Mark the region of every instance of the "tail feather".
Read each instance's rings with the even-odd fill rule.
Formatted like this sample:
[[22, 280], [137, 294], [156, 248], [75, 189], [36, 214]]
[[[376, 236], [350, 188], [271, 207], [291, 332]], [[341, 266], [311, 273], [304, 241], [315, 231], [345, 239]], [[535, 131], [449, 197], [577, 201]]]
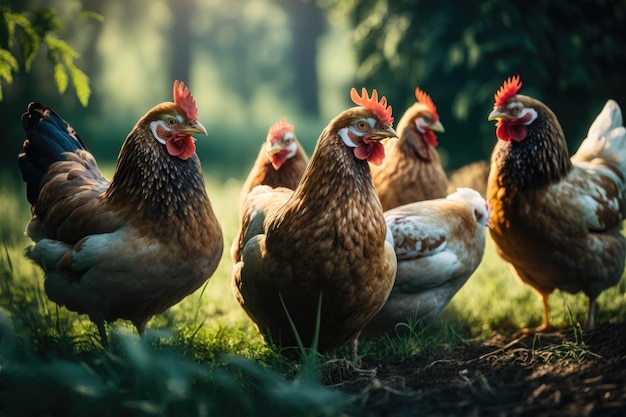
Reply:
[[582, 163], [588, 162], [606, 165], [612, 168], [618, 176], [623, 189], [626, 189], [626, 129], [623, 125], [623, 120], [621, 111], [619, 106], [614, 100], [609, 99], [599, 114], [589, 128], [587, 137], [584, 139], [576, 153], [572, 158], [572, 161]]
[[593, 138], [602, 136], [614, 129], [618, 127], [623, 126], [623, 122], [621, 110], [618, 104], [610, 98], [606, 103], [599, 115], [598, 115], [589, 128], [587, 137]]
[[75, 130], [54, 111], [45, 105], [33, 102], [29, 104], [28, 109], [22, 116], [23, 127], [27, 137], [23, 144], [24, 152], [17, 157], [23, 180], [27, 183], [27, 197], [31, 205], [35, 205], [39, 194], [42, 178], [54, 162], [65, 160], [64, 153], [86, 148], [81, 138], [76, 134]]

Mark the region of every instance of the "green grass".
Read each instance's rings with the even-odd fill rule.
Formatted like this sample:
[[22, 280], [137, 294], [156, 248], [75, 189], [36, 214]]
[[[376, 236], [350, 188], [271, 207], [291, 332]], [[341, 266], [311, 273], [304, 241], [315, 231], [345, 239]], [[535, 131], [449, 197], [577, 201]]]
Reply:
[[[217, 271], [207, 284], [175, 306], [150, 321], [146, 339], [139, 339], [130, 323], [119, 321], [107, 327], [113, 343], [109, 352], [100, 347], [95, 326], [85, 316], [73, 313], [49, 301], [43, 291], [43, 272], [22, 255], [29, 241], [22, 233], [31, 213], [25, 198], [23, 184], [10, 175], [0, 175], [0, 240], [0, 415], [191, 415], [360, 415], [340, 393], [323, 387], [305, 366], [289, 362], [268, 347], [232, 296], [230, 285], [232, 262], [229, 255], [230, 243], [237, 230], [237, 203], [241, 181], [231, 180], [221, 183], [208, 180], [207, 189], [225, 234], [225, 251]], [[519, 328], [540, 325], [542, 312], [540, 299], [526, 286], [517, 281], [489, 243], [482, 264], [456, 296], [438, 321], [428, 326], [407, 322], [408, 334], [401, 336], [387, 336], [359, 342], [360, 356], [405, 358], [416, 355], [434, 355], [443, 347], [456, 347], [471, 339], [485, 339], [497, 332], [509, 335]], [[551, 319], [557, 327], [576, 327], [582, 323], [586, 309], [586, 297], [558, 292], [550, 297]], [[623, 277], [618, 285], [607, 290], [598, 298], [597, 323], [626, 320], [626, 283]], [[578, 361], [587, 353], [583, 345], [574, 343], [541, 350], [542, 354]], [[350, 357], [347, 347], [314, 362], [336, 357]], [[45, 389], [51, 392], [45, 401], [37, 393]]]

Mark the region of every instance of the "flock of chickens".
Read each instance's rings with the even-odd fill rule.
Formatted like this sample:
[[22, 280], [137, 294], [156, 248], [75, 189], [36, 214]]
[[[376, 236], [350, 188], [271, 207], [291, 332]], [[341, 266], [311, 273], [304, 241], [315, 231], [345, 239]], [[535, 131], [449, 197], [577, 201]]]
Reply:
[[[626, 241], [620, 230], [626, 209], [626, 133], [618, 105], [610, 99], [591, 126], [587, 137], [570, 159], [563, 132], [554, 113], [542, 102], [517, 93], [522, 86], [519, 77], [510, 77], [497, 92], [489, 120], [497, 120], [497, 140], [490, 167], [477, 166], [477, 189], [453, 186], [440, 164], [435, 133], [444, 131], [432, 99], [420, 89], [415, 89], [416, 102], [405, 112], [394, 131], [391, 105], [375, 91], [350, 91], [355, 106], [337, 115], [322, 131], [310, 160], [285, 118], [273, 125], [243, 186], [239, 203], [240, 228], [229, 250], [233, 261], [232, 290], [235, 298], [266, 339], [288, 356], [314, 344], [323, 353], [350, 342], [355, 350], [358, 336], [369, 337], [397, 331], [411, 316], [427, 323], [439, 314], [482, 262], [488, 229], [500, 256], [508, 262], [515, 275], [534, 288], [544, 299], [544, 322], [535, 331], [550, 330], [547, 298], [556, 288], [570, 292], [582, 291], [590, 298], [586, 327], [594, 327], [595, 300], [603, 290], [619, 281], [625, 265]], [[76, 131], [49, 107], [32, 102], [22, 119], [27, 138], [18, 159], [33, 214], [25, 233], [34, 241], [25, 254], [44, 270], [46, 294], [52, 301], [88, 316], [97, 326], [104, 346], [108, 345], [105, 323], [127, 318], [143, 335], [148, 321], [202, 286], [216, 270], [224, 249], [223, 233], [207, 195], [193, 135], [208, 133], [199, 120], [194, 97], [183, 83], [174, 82], [174, 101], [156, 105], [137, 122], [122, 146], [112, 180], [107, 182]]]

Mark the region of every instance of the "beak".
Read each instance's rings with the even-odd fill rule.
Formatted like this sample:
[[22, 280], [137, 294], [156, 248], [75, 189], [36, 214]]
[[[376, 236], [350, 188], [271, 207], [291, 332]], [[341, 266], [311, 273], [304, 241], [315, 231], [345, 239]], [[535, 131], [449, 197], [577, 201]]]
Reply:
[[376, 140], [382, 140], [388, 138], [398, 138], [398, 135], [392, 126], [386, 126], [376, 130], [371, 134], [371, 139]]
[[272, 155], [279, 153], [284, 150], [280, 143], [281, 142], [277, 142], [273, 144], [272, 144], [269, 149], [269, 153]]
[[445, 130], [443, 126], [439, 120], [436, 121], [429, 126], [430, 130], [443, 133]]
[[181, 132], [187, 135], [191, 136], [195, 134], [202, 134], [207, 135], [207, 131], [205, 127], [198, 121], [191, 121], [188, 126], [185, 127]]
[[496, 107], [498, 108], [494, 108], [492, 112], [490, 113], [488, 117], [488, 121], [496, 120], [500, 120], [506, 118], [507, 118], [507, 116], [503, 109], [500, 107]]

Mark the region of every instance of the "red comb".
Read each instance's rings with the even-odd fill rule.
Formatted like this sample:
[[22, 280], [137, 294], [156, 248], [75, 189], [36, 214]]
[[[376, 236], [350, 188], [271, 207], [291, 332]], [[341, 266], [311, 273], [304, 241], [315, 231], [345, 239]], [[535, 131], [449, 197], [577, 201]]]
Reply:
[[352, 87], [351, 92], [351, 98], [355, 104], [359, 105], [368, 109], [374, 113], [382, 124], [389, 125], [393, 124], [392, 107], [387, 105], [387, 100], [385, 96], [381, 96], [380, 103], [378, 100], [378, 94], [376, 89], [373, 89], [371, 98], [369, 97], [366, 89], [362, 88], [361, 96], [359, 96], [356, 89]]
[[198, 111], [196, 105], [195, 100], [192, 95], [190, 90], [185, 86], [183, 82], [179, 83], [177, 79], [174, 83], [173, 90], [174, 101], [176, 105], [177, 105], [183, 109], [185, 113], [187, 118], [192, 121], [198, 120]]
[[432, 100], [428, 94], [418, 88], [416, 88], [415, 92], [415, 96], [418, 102], [419, 102], [426, 105], [433, 116], [433, 121], [435, 121], [439, 120], [439, 117], [435, 106]]
[[503, 106], [508, 99], [513, 96], [518, 92], [522, 85], [519, 74], [507, 79], [494, 96], [495, 100], [495, 104], [494, 107], [499, 107]]
[[286, 130], [286, 131], [290, 131], [293, 132], [295, 128], [291, 125], [286, 124], [286, 117], [283, 117], [282, 119], [277, 122], [268, 129], [268, 137], [273, 137], [281, 133]]

